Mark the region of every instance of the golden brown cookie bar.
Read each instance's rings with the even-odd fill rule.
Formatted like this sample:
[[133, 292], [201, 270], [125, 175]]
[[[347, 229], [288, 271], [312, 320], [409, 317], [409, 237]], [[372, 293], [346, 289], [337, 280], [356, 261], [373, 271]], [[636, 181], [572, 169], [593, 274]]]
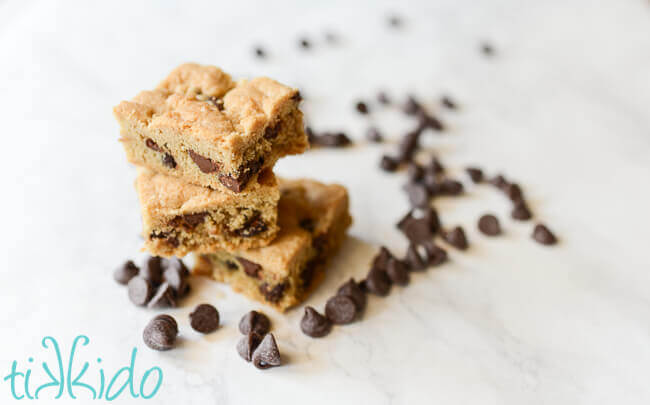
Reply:
[[186, 183], [177, 178], [157, 173], [145, 168], [139, 168], [135, 186], [140, 200], [143, 225], [143, 237], [145, 241], [145, 249], [154, 255], [167, 257], [173, 255], [181, 257], [190, 252], [212, 252], [218, 249], [232, 250], [253, 248], [268, 245], [278, 232], [277, 215], [277, 208], [280, 192], [276, 179], [270, 169], [260, 173], [258, 180], [244, 191], [238, 194], [214, 190]]
[[283, 311], [301, 302], [322, 278], [327, 260], [338, 250], [352, 221], [348, 209], [348, 195], [346, 189], [339, 185], [327, 185], [311, 180], [282, 180], [280, 182], [281, 195], [278, 218], [281, 230], [276, 239], [268, 246], [251, 250], [244, 250], [233, 253], [221, 251], [211, 254], [197, 256], [194, 273], [210, 276], [217, 280], [229, 283], [234, 290], [242, 293], [255, 300], [265, 303]]
[[265, 77], [233, 82], [230, 76], [215, 67], [188, 63], [178, 67], [153, 91], [143, 91], [130, 101], [123, 101], [113, 109], [121, 128], [121, 139], [129, 161], [161, 173], [180, 178], [192, 184], [239, 193], [265, 168], [271, 168], [281, 156], [303, 153], [309, 145], [303, 127], [302, 112], [297, 108], [301, 99], [298, 91]]

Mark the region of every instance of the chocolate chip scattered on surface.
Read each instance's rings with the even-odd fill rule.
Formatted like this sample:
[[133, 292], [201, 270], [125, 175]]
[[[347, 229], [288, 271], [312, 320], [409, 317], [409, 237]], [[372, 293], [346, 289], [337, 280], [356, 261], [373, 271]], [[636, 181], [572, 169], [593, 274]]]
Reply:
[[342, 285], [337, 291], [337, 295], [345, 295], [350, 297], [354, 301], [358, 311], [360, 312], [364, 310], [366, 306], [367, 302], [367, 298], [365, 293], [354, 279], [350, 278], [347, 282]]
[[379, 143], [383, 141], [383, 137], [380, 132], [376, 127], [370, 127], [366, 132], [366, 139], [371, 142], [375, 143]]
[[260, 343], [254, 351], [251, 359], [254, 365], [259, 369], [266, 369], [272, 367], [276, 367], [282, 364], [280, 352], [273, 334], [269, 333], [264, 336], [264, 337]]
[[352, 322], [356, 319], [358, 312], [357, 306], [354, 300], [350, 297], [346, 295], [335, 295], [327, 301], [325, 309], [325, 315], [333, 324], [347, 324]]
[[147, 307], [151, 309], [156, 309], [172, 307], [176, 306], [175, 296], [174, 292], [167, 282], [164, 282], [158, 286], [155, 293], [152, 297], [147, 304]]
[[367, 104], [364, 102], [360, 101], [356, 103], [355, 107], [357, 112], [364, 115], [369, 113], [369, 110]]
[[469, 246], [465, 233], [462, 227], [458, 226], [449, 231], [443, 232], [443, 239], [448, 243], [458, 249], [462, 250], [466, 250]]
[[143, 341], [148, 347], [154, 350], [163, 351], [172, 349], [174, 347], [178, 333], [178, 326], [174, 318], [168, 315], [159, 315], [152, 319], [146, 326], [143, 332]]
[[134, 277], [138, 275], [139, 269], [132, 260], [128, 260], [121, 265], [113, 271], [113, 276], [114, 280], [120, 284], [125, 285]]
[[213, 332], [218, 328], [220, 319], [219, 313], [215, 306], [205, 303], [197, 306], [192, 313], [189, 314], [191, 327], [198, 332], [205, 334]]
[[330, 333], [332, 326], [331, 321], [310, 306], [305, 307], [305, 311], [300, 323], [300, 327], [303, 333], [314, 338], [325, 336]]
[[251, 361], [254, 350], [258, 347], [262, 339], [262, 336], [254, 332], [250, 332], [240, 339], [236, 346], [236, 349], [239, 355], [245, 360], [249, 362]]
[[478, 222], [478, 229], [484, 234], [488, 236], [495, 236], [501, 234], [501, 229], [499, 221], [497, 217], [491, 214], [486, 214], [481, 216]]
[[532, 235], [533, 239], [539, 243], [545, 245], [553, 245], [557, 243], [557, 237], [543, 224], [537, 224], [534, 228]]
[[477, 183], [477, 184], [482, 182], [484, 178], [483, 171], [479, 168], [473, 167], [469, 167], [465, 169], [467, 170], [466, 171], [473, 183]]
[[140, 276], [136, 276], [131, 279], [127, 284], [128, 296], [132, 303], [138, 306], [143, 306], [147, 304], [151, 298], [153, 292], [153, 288], [150, 282], [146, 279]]
[[271, 323], [268, 317], [264, 314], [260, 312], [254, 311], [248, 311], [241, 319], [238, 325], [239, 331], [243, 334], [249, 334], [250, 332], [254, 332], [262, 336], [269, 332]]

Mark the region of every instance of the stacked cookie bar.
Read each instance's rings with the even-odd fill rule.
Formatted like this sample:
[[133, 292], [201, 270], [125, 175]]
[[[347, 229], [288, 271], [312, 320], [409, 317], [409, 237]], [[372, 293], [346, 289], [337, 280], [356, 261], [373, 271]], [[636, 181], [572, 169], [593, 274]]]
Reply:
[[268, 78], [236, 81], [216, 67], [185, 63], [177, 68], [153, 90], [143, 91], [131, 100], [122, 102], [113, 109], [121, 128], [121, 140], [129, 161], [138, 166], [136, 188], [141, 203], [145, 249], [157, 256], [183, 256], [191, 252], [199, 254], [195, 271], [229, 283], [246, 295], [284, 310], [299, 302], [316, 283], [327, 259], [339, 246], [351, 221], [346, 190], [339, 185], [326, 185], [310, 180], [277, 180], [271, 169], [280, 157], [304, 152], [308, 146], [299, 105], [301, 98], [298, 91]]

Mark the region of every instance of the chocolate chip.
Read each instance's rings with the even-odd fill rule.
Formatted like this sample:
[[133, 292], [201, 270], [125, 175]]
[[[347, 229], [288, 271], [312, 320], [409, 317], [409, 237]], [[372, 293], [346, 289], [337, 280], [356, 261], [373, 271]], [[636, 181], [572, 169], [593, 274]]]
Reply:
[[268, 283], [263, 283], [259, 286], [259, 290], [264, 296], [267, 301], [273, 303], [280, 301], [284, 294], [284, 290], [285, 290], [287, 286], [286, 281], [281, 283], [277, 284], [271, 288]]
[[545, 225], [541, 224], [537, 224], [534, 228], [532, 235], [533, 239], [541, 244], [548, 245], [552, 245], [557, 243], [557, 238]]
[[266, 53], [264, 49], [261, 47], [255, 47], [254, 50], [255, 56], [261, 59], [265, 58], [266, 57]]
[[299, 221], [299, 226], [303, 229], [309, 232], [313, 232], [315, 228], [315, 223], [313, 219], [311, 218], [304, 218]]
[[406, 254], [405, 261], [411, 270], [417, 271], [426, 269], [427, 264], [417, 250], [417, 246], [411, 243], [408, 248]]
[[390, 103], [390, 99], [387, 94], [388, 93], [383, 92], [379, 92], [377, 95], [377, 100], [380, 104], [385, 105], [391, 104]]
[[423, 217], [428, 223], [430, 227], [432, 233], [437, 233], [440, 228], [440, 221], [437, 212], [434, 208], [430, 207], [428, 209], [424, 211]]
[[424, 208], [429, 205], [429, 194], [427, 189], [424, 185], [416, 183], [408, 183], [404, 188], [407, 193], [410, 202], [413, 207]]
[[325, 35], [325, 40], [330, 44], [335, 44], [339, 42], [339, 38], [338, 35], [332, 32], [326, 32]]
[[311, 45], [311, 44], [308, 39], [305, 38], [301, 38], [299, 41], [300, 47], [303, 49], [309, 49]]
[[161, 314], [156, 316], [152, 319], [152, 320], [164, 322], [168, 323], [168, 324], [172, 330], [175, 334], [178, 334], [178, 325], [176, 321], [171, 315], [165, 314]]
[[432, 225], [431, 218], [424, 216], [421, 218], [417, 218], [413, 217], [412, 213], [410, 213], [398, 223], [398, 227], [412, 243], [419, 244], [425, 241], [432, 239], [434, 232], [432, 229]]
[[464, 189], [463, 184], [458, 181], [450, 179], [444, 179], [440, 185], [440, 191], [442, 194], [454, 196], [458, 195], [462, 193]]
[[159, 285], [162, 281], [163, 261], [161, 257], [155, 256], [149, 256], [139, 274], [143, 278], [149, 280], [152, 285], [155, 286]]
[[173, 169], [177, 167], [177, 164], [175, 160], [171, 154], [167, 153], [165, 153], [162, 158], [162, 162], [164, 166], [168, 167]]
[[427, 170], [437, 175], [437, 174], [441, 174], [445, 171], [444, 167], [441, 163], [436, 157], [432, 157], [431, 161], [430, 162], [427, 167]]
[[335, 295], [328, 300], [326, 304], [325, 311], [326, 316], [333, 324], [347, 324], [352, 322], [356, 318], [358, 310], [354, 301], [351, 297], [344, 295]]
[[252, 176], [259, 172], [264, 162], [264, 158], [259, 158], [261, 159], [249, 161], [246, 165], [239, 166], [238, 170], [240, 174], [236, 178], [229, 174], [220, 174], [218, 178], [220, 183], [233, 192], [238, 193], [242, 191]]
[[181, 224], [187, 227], [187, 228], [192, 229], [204, 222], [205, 218], [208, 216], [208, 212], [198, 212], [200, 213], [187, 214], [180, 216], [175, 217], [172, 222], [176, 224]]
[[443, 232], [442, 236], [445, 241], [451, 245], [461, 250], [465, 250], [469, 247], [463, 228], [459, 226], [457, 226], [450, 231]]
[[481, 46], [481, 50], [483, 54], [484, 55], [489, 57], [494, 55], [494, 48], [488, 43], [482, 43]]
[[291, 100], [296, 102], [297, 103], [298, 103], [303, 100], [303, 96], [301, 92], [300, 91], [296, 91], [291, 97]]
[[367, 106], [364, 102], [360, 101], [356, 103], [355, 107], [358, 112], [365, 115], [369, 113], [368, 107]]
[[422, 108], [419, 102], [412, 96], [408, 96], [408, 97], [402, 108], [403, 112], [408, 115], [416, 115]]
[[441, 100], [442, 105], [449, 109], [455, 110], [457, 107], [456, 103], [448, 96], [443, 96]]
[[399, 285], [407, 285], [409, 281], [409, 277], [408, 270], [405, 264], [401, 261], [397, 259], [393, 258], [388, 261], [386, 269], [386, 273], [390, 279], [392, 283]]
[[405, 134], [402, 138], [399, 145], [398, 150], [398, 155], [400, 162], [404, 162], [411, 161], [413, 157], [419, 146], [419, 142], [420, 132], [416, 131]]
[[144, 306], [150, 299], [153, 293], [153, 289], [149, 281], [140, 276], [136, 276], [131, 279], [127, 284], [128, 292], [128, 296], [131, 301], [136, 305], [140, 306]]
[[508, 183], [504, 176], [500, 174], [489, 180], [490, 184], [491, 184], [499, 189], [504, 189], [508, 184]]
[[156, 292], [146, 306], [151, 309], [175, 307], [176, 303], [174, 297], [174, 292], [168, 283], [164, 282], [157, 288]]
[[514, 202], [518, 202], [523, 200], [523, 193], [519, 185], [515, 183], [511, 183], [507, 185], [506, 185], [504, 189], [504, 191], [507, 196], [510, 200]]
[[436, 266], [444, 263], [447, 259], [447, 252], [443, 249], [433, 243], [433, 241], [429, 241], [423, 244], [423, 245], [427, 254], [427, 263], [432, 266]]
[[236, 193], [238, 193], [242, 191], [244, 187], [243, 186], [242, 182], [235, 178], [230, 175], [223, 175], [223, 174], [218, 177], [220, 183], [228, 189]]
[[379, 131], [376, 127], [370, 127], [366, 132], [366, 138], [371, 142], [375, 143], [379, 143], [383, 141], [383, 137]]
[[242, 334], [249, 334], [250, 332], [254, 332], [260, 335], [266, 334], [270, 329], [271, 324], [269, 318], [265, 314], [255, 311], [250, 311], [242, 317], [240, 321], [238, 326], [239, 330]]
[[251, 237], [259, 234], [266, 231], [268, 228], [267, 224], [261, 219], [259, 213], [248, 220], [241, 229], [237, 230], [236, 234], [243, 237]]
[[485, 215], [481, 216], [478, 222], [478, 229], [484, 234], [489, 236], [493, 236], [501, 234], [501, 229], [500, 224], [496, 216], [489, 214]]
[[372, 267], [379, 268], [385, 270], [388, 263], [389, 259], [394, 258], [393, 254], [383, 245], [373, 259], [372, 263]]
[[408, 177], [411, 182], [416, 182], [422, 180], [422, 179], [424, 175], [424, 170], [421, 166], [414, 162], [410, 162], [407, 167], [407, 173]]
[[317, 267], [321, 262], [317, 256], [307, 262], [304, 266], [300, 272], [300, 278], [303, 288], [307, 288], [311, 284], [315, 272]]
[[179, 259], [175, 258], [169, 261], [167, 267], [163, 273], [163, 278], [172, 289], [178, 298], [185, 296], [189, 290], [189, 285], [186, 280], [188, 276], [187, 266]]
[[399, 162], [395, 159], [391, 157], [385, 155], [381, 157], [380, 164], [380, 168], [385, 171], [389, 172], [393, 172], [397, 170]]
[[210, 159], [200, 155], [192, 150], [188, 150], [188, 153], [195, 164], [199, 167], [200, 171], [207, 174], [217, 172], [221, 166]]
[[151, 149], [158, 152], [162, 152], [162, 150], [158, 145], [158, 144], [151, 139], [149, 138], [148, 137], [145, 141], [146, 146]]
[[219, 325], [219, 313], [215, 307], [209, 304], [199, 304], [189, 316], [190, 318], [190, 324], [192, 328], [198, 332], [206, 334], [215, 331]]
[[125, 285], [134, 277], [138, 275], [139, 269], [134, 263], [133, 261], [129, 260], [114, 270], [113, 275], [114, 280], [120, 284]]
[[363, 283], [364, 287], [368, 292], [381, 296], [385, 296], [390, 292], [391, 283], [389, 278], [385, 271], [377, 267], [373, 267], [369, 272], [366, 277]]
[[479, 183], [483, 181], [483, 173], [481, 169], [473, 167], [469, 167], [465, 169], [470, 178], [474, 183]]
[[511, 218], [524, 221], [532, 218], [532, 214], [527, 205], [524, 201], [515, 202], [514, 206], [511, 212]]
[[388, 23], [391, 27], [396, 28], [397, 28], [401, 27], [403, 23], [402, 19], [398, 16], [394, 15], [388, 17]]
[[146, 326], [143, 332], [143, 341], [150, 349], [161, 351], [173, 349], [178, 331], [178, 327], [176, 322], [169, 314], [164, 316], [158, 316], [152, 319]]
[[417, 112], [418, 118], [418, 125], [421, 130], [428, 128], [438, 131], [442, 131], [445, 129], [444, 125], [439, 118], [432, 114], [428, 113], [421, 109], [421, 110]]
[[438, 180], [438, 176], [430, 171], [426, 169], [422, 182], [427, 189], [431, 197], [435, 196], [441, 193], [441, 185]]
[[255, 278], [259, 278], [259, 274], [263, 267], [259, 264], [240, 257], [235, 258], [237, 259], [245, 273], [249, 276]]
[[319, 313], [313, 308], [310, 306], [306, 306], [305, 311], [300, 323], [300, 327], [303, 333], [311, 337], [317, 338], [318, 337], [322, 337], [330, 333], [332, 324], [326, 317]]
[[312, 143], [319, 146], [330, 147], [342, 147], [350, 145], [352, 142], [346, 134], [340, 132], [338, 133], [324, 133], [320, 135], [316, 135]]
[[261, 335], [253, 332], [250, 332], [239, 341], [236, 346], [238, 354], [244, 359], [249, 362], [251, 361], [254, 350], [258, 347], [262, 339]]
[[259, 369], [265, 369], [281, 365], [281, 356], [274, 337], [272, 333], [268, 333], [254, 351], [251, 359], [254, 365]]
[[354, 302], [357, 308], [358, 312], [364, 311], [367, 302], [367, 298], [365, 293], [355, 281], [352, 277], [347, 282], [342, 285], [337, 291], [337, 295], [344, 295], [350, 297]]

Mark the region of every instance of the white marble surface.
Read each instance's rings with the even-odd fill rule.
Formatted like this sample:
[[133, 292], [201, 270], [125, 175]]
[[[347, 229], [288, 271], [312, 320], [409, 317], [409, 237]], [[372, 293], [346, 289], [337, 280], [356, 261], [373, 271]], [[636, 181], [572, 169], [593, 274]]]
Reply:
[[[30, 355], [35, 358], [33, 381], [45, 381], [39, 364], [52, 356], [39, 345], [43, 336], [54, 335], [67, 351], [74, 336], [84, 333], [92, 340], [77, 356], [91, 362], [88, 380], [97, 381], [99, 356], [107, 376], [128, 362], [132, 346], [138, 348], [136, 380], [152, 365], [161, 366], [165, 378], [155, 404], [332, 404], [579, 404], [650, 404], [650, 261], [648, 254], [650, 219], [650, 5], [646, 0], [496, 1], [442, 0], [416, 2], [343, 1], [205, 2], [61, 2], [0, 0], [0, 89], [2, 208], [0, 307], [0, 374], [6, 377], [14, 359], [24, 368]], [[388, 110], [364, 119], [352, 110], [356, 97], [371, 98], [381, 87], [398, 96], [413, 91], [433, 108], [441, 92], [449, 92], [462, 106], [461, 112], [439, 112], [451, 128], [447, 135], [427, 137], [453, 173], [468, 164], [480, 164], [492, 173], [502, 171], [524, 184], [535, 213], [562, 237], [561, 245], [548, 249], [529, 240], [532, 225], [510, 221], [505, 200], [487, 187], [470, 187], [466, 198], [438, 201], [444, 223], [464, 225], [473, 247], [466, 253], [450, 252], [450, 263], [414, 277], [409, 288], [395, 288], [387, 299], [371, 298], [363, 321], [336, 329], [327, 339], [311, 340], [298, 330], [301, 308], [284, 316], [268, 310], [287, 366], [262, 372], [241, 360], [234, 350], [237, 320], [245, 311], [259, 306], [214, 283], [196, 280], [190, 303], [170, 312], [181, 321], [181, 347], [168, 353], [151, 352], [141, 343], [141, 330], [153, 312], [134, 308], [111, 278], [112, 268], [126, 257], [135, 257], [140, 246], [138, 206], [133, 188], [134, 170], [125, 161], [110, 107], [153, 85], [174, 66], [185, 61], [217, 64], [238, 77], [265, 74], [303, 88], [309, 120], [319, 129], [344, 129], [360, 142], [344, 151], [319, 150], [280, 161], [277, 173], [341, 182], [350, 188], [355, 223], [349, 239], [332, 264], [327, 281], [307, 303], [319, 308], [345, 278], [365, 274], [371, 256], [381, 242], [402, 253], [405, 243], [392, 225], [408, 205], [398, 189], [405, 178], [376, 171], [379, 156], [394, 145], [367, 145], [361, 136], [369, 121], [378, 123], [393, 141], [412, 124]], [[224, 327], [205, 338], [191, 331], [186, 318], [193, 303], [212, 301], [220, 309]], [[501, 216], [506, 236], [489, 239], [477, 233], [474, 221], [486, 210]], [[405, 29], [394, 33], [385, 28], [385, 16], [392, 10], [404, 15]], [[52, 401], [53, 390], [43, 390], [40, 403], [87, 403], [88, 394], [79, 389], [79, 400]], [[263, 43], [272, 55], [263, 63], [250, 56], [253, 43]], [[493, 43], [499, 55], [488, 61], [477, 50], [484, 38]], [[311, 52], [299, 52], [295, 41], [303, 33], [317, 42]], [[325, 46], [321, 36], [329, 28], [342, 36], [340, 46]], [[0, 380], [0, 403], [12, 403], [8, 382]], [[121, 394], [119, 403], [140, 402]]]

